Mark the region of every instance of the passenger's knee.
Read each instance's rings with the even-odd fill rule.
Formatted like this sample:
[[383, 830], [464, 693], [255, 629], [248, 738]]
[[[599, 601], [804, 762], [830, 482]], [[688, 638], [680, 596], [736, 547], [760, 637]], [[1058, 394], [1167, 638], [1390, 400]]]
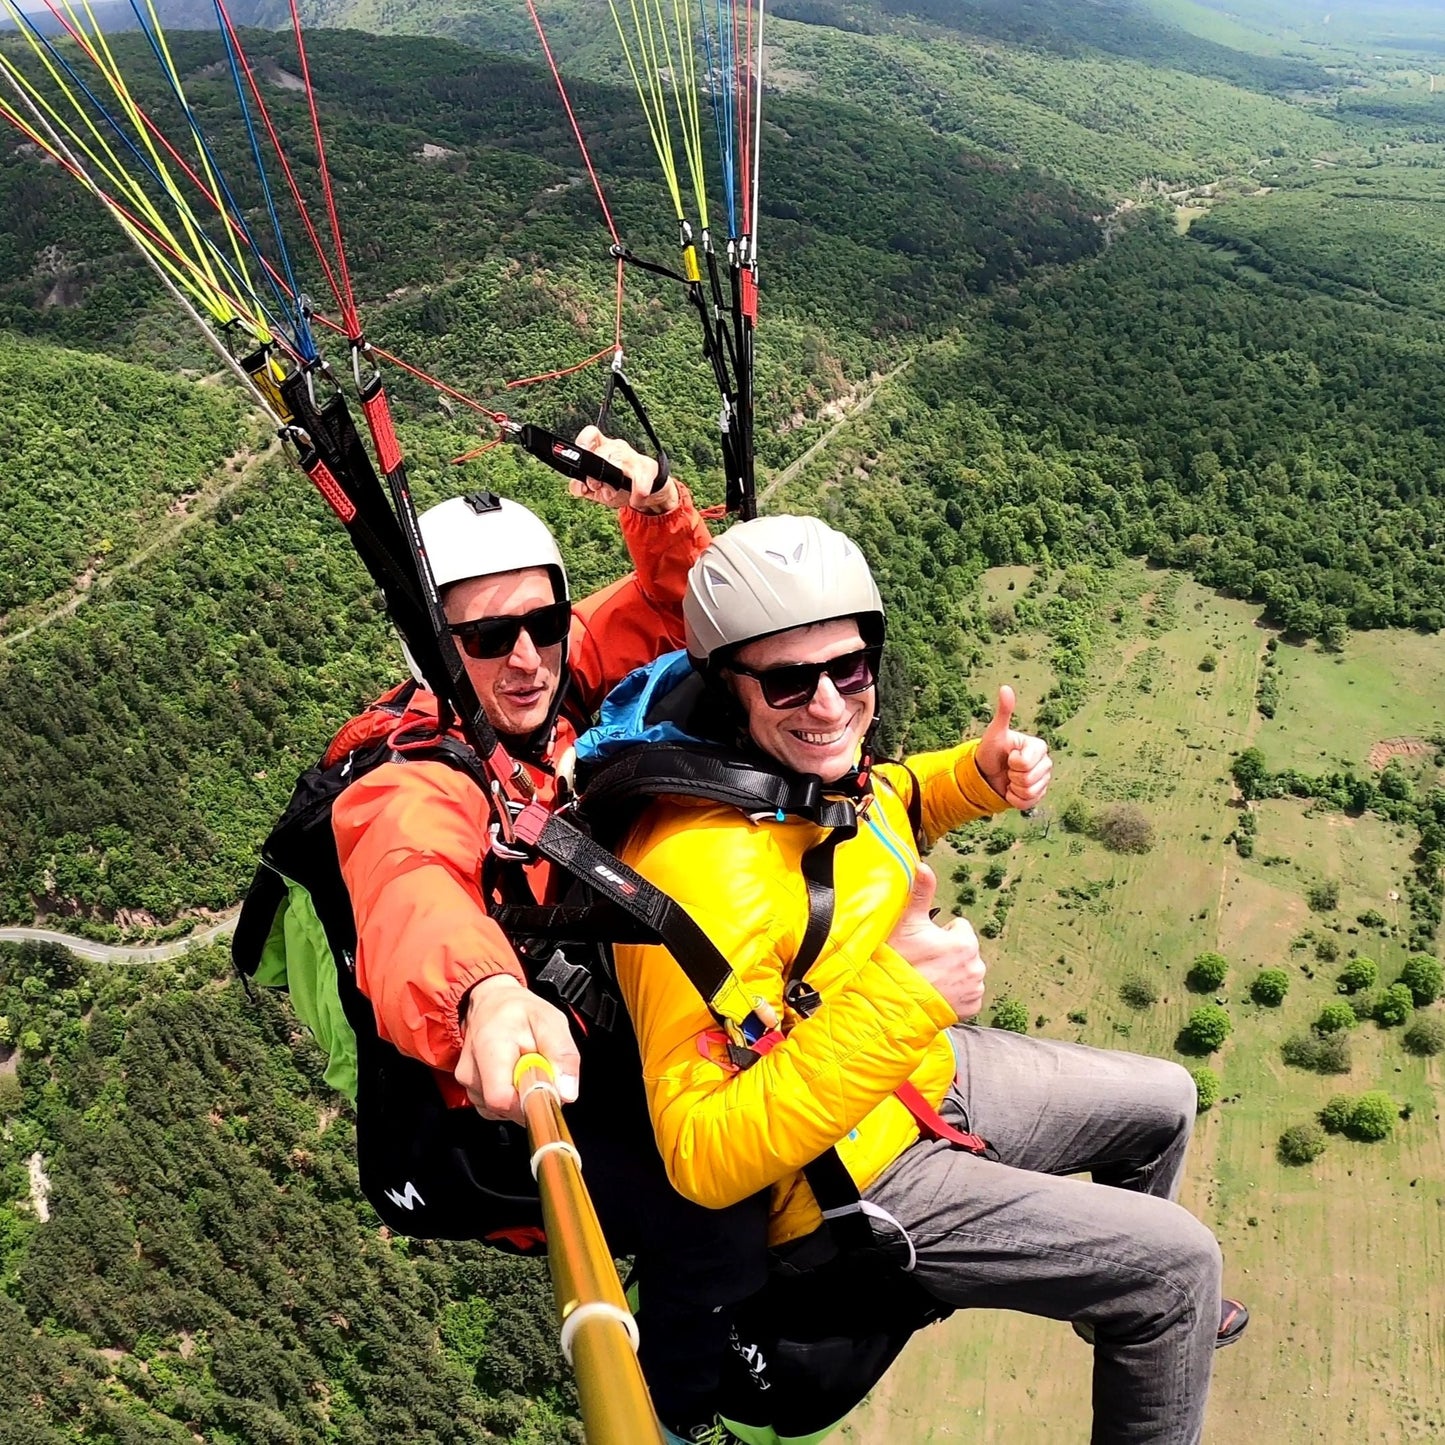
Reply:
[[1197, 1090], [1193, 1077], [1184, 1067], [1169, 1061], [1159, 1060], [1153, 1081], [1153, 1102], [1166, 1126], [1176, 1135], [1188, 1136], [1192, 1131], [1197, 1112]]
[[1175, 1205], [1171, 1264], [1180, 1284], [1193, 1294], [1217, 1298], [1222, 1279], [1222, 1251], [1212, 1230], [1180, 1206]]

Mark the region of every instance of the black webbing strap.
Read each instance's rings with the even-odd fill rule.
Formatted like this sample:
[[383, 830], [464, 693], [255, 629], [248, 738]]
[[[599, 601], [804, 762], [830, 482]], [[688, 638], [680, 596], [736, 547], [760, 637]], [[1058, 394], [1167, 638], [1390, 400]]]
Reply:
[[591, 888], [631, 918], [645, 925], [666, 947], [708, 1005], [734, 977], [726, 959], [686, 910], [567, 820], [535, 802], [521, 812], [513, 823], [517, 837], [539, 854]]
[[657, 744], [630, 749], [589, 776], [583, 794], [583, 811], [596, 813], [624, 802], [667, 794], [705, 799], [731, 806], [749, 815], [774, 814], [797, 817], [827, 828], [854, 828], [857, 819], [851, 801], [826, 795], [819, 778], [803, 775], [790, 776], [761, 767], [717, 749], [684, 744]]
[[834, 1241], [841, 1250], [866, 1249], [874, 1244], [872, 1228], [863, 1207], [859, 1190], [834, 1147], [829, 1149], [802, 1168], [803, 1172]]
[[801, 982], [818, 957], [831, 930], [835, 911], [834, 863], [836, 850], [839, 845], [856, 834], [856, 821], [847, 827], [836, 827], [821, 841], [805, 854], [802, 861], [802, 871], [807, 888], [808, 920], [802, 940], [789, 968], [785, 984], [785, 992]]
[[655, 945], [663, 941], [651, 926], [603, 898], [591, 903], [579, 905], [500, 904], [489, 907], [489, 915], [509, 937], [536, 937], [583, 944], [634, 944]]

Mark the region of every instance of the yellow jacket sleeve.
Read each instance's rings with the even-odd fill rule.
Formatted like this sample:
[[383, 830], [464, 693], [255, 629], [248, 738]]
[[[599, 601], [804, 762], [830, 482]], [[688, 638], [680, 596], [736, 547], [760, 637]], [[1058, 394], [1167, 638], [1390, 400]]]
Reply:
[[950, 749], [913, 755], [906, 760], [906, 767], [881, 763], [877, 769], [906, 803], [910, 802], [915, 778], [920, 789], [923, 832], [930, 845], [964, 823], [1007, 810], [1010, 806], [984, 779], [974, 760], [979, 741], [974, 738]]
[[[707, 1048], [705, 1036], [716, 1022], [678, 964], [662, 947], [618, 947], [618, 977], [638, 1032], [648, 1098], [657, 1141], [670, 1178], [680, 1193], [708, 1207], [724, 1207], [792, 1174], [843, 1138], [918, 1067], [928, 1047], [957, 1017], [943, 998], [885, 942], [855, 951], [856, 938], [831, 937], [818, 964], [831, 978], [821, 1009], [795, 1023], [785, 1039], [746, 1072], [732, 1073]], [[746, 993], [782, 1014], [783, 980], [806, 921], [806, 894], [796, 858], [777, 845], [786, 828], [752, 824], [735, 813], [664, 804], [654, 809], [624, 851], [628, 862], [682, 904], [729, 960]]]

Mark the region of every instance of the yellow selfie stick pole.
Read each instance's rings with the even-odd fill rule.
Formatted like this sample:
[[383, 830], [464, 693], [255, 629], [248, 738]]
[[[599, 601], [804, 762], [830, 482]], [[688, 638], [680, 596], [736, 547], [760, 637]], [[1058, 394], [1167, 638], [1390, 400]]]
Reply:
[[539, 1185], [553, 1288], [560, 1322], [560, 1346], [576, 1374], [585, 1433], [589, 1445], [663, 1445], [663, 1437], [636, 1355], [638, 1331], [592, 1203], [581, 1176], [581, 1160], [564, 1119], [553, 1067], [542, 1055], [532, 1053], [520, 1058], [513, 1073], [532, 1149], [531, 1169]]

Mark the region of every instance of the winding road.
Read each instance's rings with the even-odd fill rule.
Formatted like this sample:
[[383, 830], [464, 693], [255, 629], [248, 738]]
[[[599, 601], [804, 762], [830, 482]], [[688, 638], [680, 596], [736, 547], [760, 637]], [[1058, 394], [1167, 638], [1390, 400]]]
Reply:
[[229, 935], [235, 927], [237, 917], [233, 914], [219, 921], [176, 940], [155, 945], [111, 945], [50, 929], [23, 927], [0, 927], [0, 942], [43, 942], [61, 945], [80, 957], [97, 962], [128, 964], [157, 962], [183, 955], [192, 947], [208, 943]]

